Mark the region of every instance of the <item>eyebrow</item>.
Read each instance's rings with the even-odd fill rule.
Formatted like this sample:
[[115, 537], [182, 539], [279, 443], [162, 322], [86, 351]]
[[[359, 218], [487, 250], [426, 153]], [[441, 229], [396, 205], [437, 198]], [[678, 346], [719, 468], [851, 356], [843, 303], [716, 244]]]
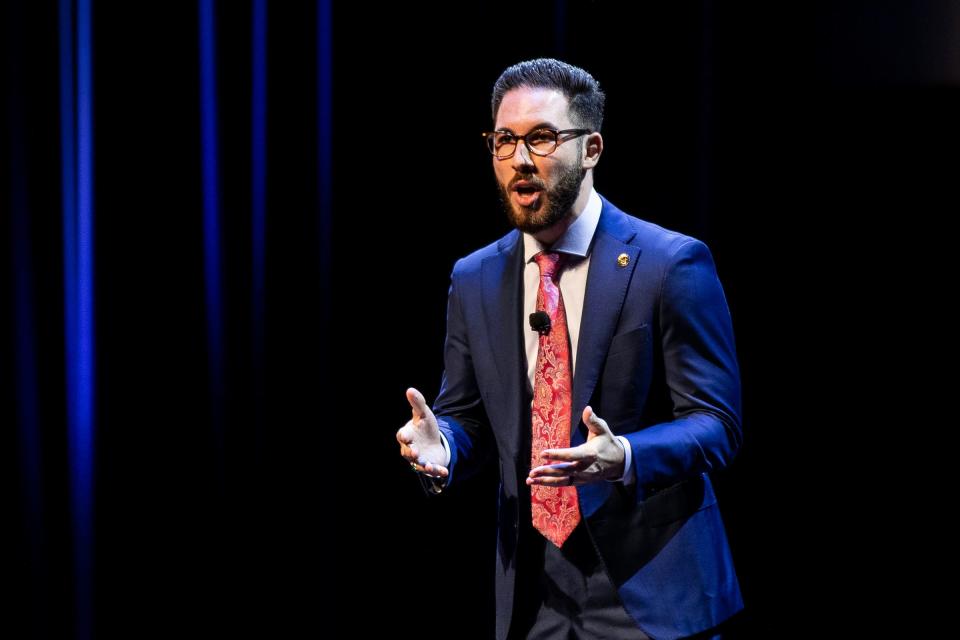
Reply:
[[[545, 128], [561, 130], [559, 129], [561, 128], [548, 121], [542, 121], [529, 129], [527, 133], [535, 130]], [[508, 132], [516, 135], [516, 131], [508, 127], [502, 127], [497, 129], [497, 131]]]

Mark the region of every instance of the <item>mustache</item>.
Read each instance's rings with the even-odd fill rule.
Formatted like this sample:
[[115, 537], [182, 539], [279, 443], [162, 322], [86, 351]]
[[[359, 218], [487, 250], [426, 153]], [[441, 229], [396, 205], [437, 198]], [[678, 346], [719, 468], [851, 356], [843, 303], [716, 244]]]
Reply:
[[509, 182], [507, 186], [507, 190], [512, 190], [517, 183], [521, 181], [527, 182], [538, 189], [545, 190], [545, 183], [537, 177], [531, 174], [516, 174]]

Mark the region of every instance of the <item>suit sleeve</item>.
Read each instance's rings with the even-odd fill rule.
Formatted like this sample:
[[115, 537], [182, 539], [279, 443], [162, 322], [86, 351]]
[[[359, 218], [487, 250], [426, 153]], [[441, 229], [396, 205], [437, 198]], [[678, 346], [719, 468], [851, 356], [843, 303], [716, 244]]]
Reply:
[[489, 457], [493, 449], [492, 435], [485, 409], [477, 383], [465, 317], [463, 312], [460, 287], [456, 267], [452, 276], [448, 300], [446, 337], [444, 347], [444, 370], [440, 391], [433, 407], [440, 429], [446, 437], [450, 448], [449, 473], [445, 487], [470, 477], [480, 470]]
[[636, 480], [640, 486], [666, 486], [695, 475], [724, 467], [736, 454], [742, 439], [740, 411], [740, 385], [730, 313], [709, 250], [701, 241], [687, 239], [674, 253], [664, 272], [659, 299], [659, 318], [665, 378], [673, 408], [674, 419], [625, 435], [631, 444]]

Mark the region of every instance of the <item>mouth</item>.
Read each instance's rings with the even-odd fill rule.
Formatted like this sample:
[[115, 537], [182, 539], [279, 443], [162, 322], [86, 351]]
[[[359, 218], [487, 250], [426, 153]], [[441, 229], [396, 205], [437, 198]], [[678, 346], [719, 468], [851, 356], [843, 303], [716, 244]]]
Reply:
[[540, 195], [544, 189], [541, 186], [529, 181], [522, 180], [515, 183], [512, 187], [513, 197], [517, 204], [522, 207], [529, 208], [536, 206], [540, 199]]

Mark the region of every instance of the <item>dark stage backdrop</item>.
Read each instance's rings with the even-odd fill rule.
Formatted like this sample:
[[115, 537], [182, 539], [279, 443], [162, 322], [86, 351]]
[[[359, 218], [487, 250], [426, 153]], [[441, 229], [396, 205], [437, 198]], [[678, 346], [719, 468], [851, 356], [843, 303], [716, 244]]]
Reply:
[[628, 212], [699, 238], [711, 246], [733, 315], [744, 390], [744, 447], [732, 466], [714, 475], [747, 607], [734, 626], [735, 637], [769, 637], [892, 626], [904, 607], [902, 538], [895, 525], [912, 509], [911, 439], [903, 436], [925, 402], [923, 369], [909, 357], [937, 336], [935, 298], [945, 253], [940, 214], [955, 213], [960, 86], [959, 13], [949, 2], [777, 4], [580, 2], [480, 3], [433, 9], [407, 4], [288, 2], [105, 3], [93, 0], [14, 0], [3, 5], [2, 198], [0, 448], [6, 529], [1, 572], [11, 598], [0, 622], [17, 637], [336, 636], [334, 628], [462, 638], [491, 637], [496, 481], [494, 470], [438, 499], [427, 499], [399, 455], [393, 434], [410, 417], [403, 390], [415, 385], [432, 401], [439, 388], [448, 275], [456, 259], [507, 232], [480, 132], [490, 127], [489, 92], [501, 69], [518, 60], [547, 54], [591, 70], [608, 94], [604, 157], [596, 173], [597, 190]]
[[[3, 579], [11, 581], [11, 607], [0, 625], [16, 625], [15, 637], [222, 637], [248, 631], [256, 637], [298, 628], [306, 606], [323, 610], [317, 586], [331, 575], [306, 574], [306, 523], [313, 521], [322, 496], [307, 487], [305, 463], [326, 464], [305, 446], [307, 435], [321, 427], [324, 322], [320, 308], [330, 306], [329, 284], [323, 284], [318, 179], [318, 13], [316, 3], [275, 5], [257, 22], [267, 3], [186, 2], [172, 4], [45, 1], [4, 4], [3, 305], [3, 485], [14, 489], [4, 516], [13, 539], [4, 549]], [[332, 534], [311, 541], [332, 546]]]

